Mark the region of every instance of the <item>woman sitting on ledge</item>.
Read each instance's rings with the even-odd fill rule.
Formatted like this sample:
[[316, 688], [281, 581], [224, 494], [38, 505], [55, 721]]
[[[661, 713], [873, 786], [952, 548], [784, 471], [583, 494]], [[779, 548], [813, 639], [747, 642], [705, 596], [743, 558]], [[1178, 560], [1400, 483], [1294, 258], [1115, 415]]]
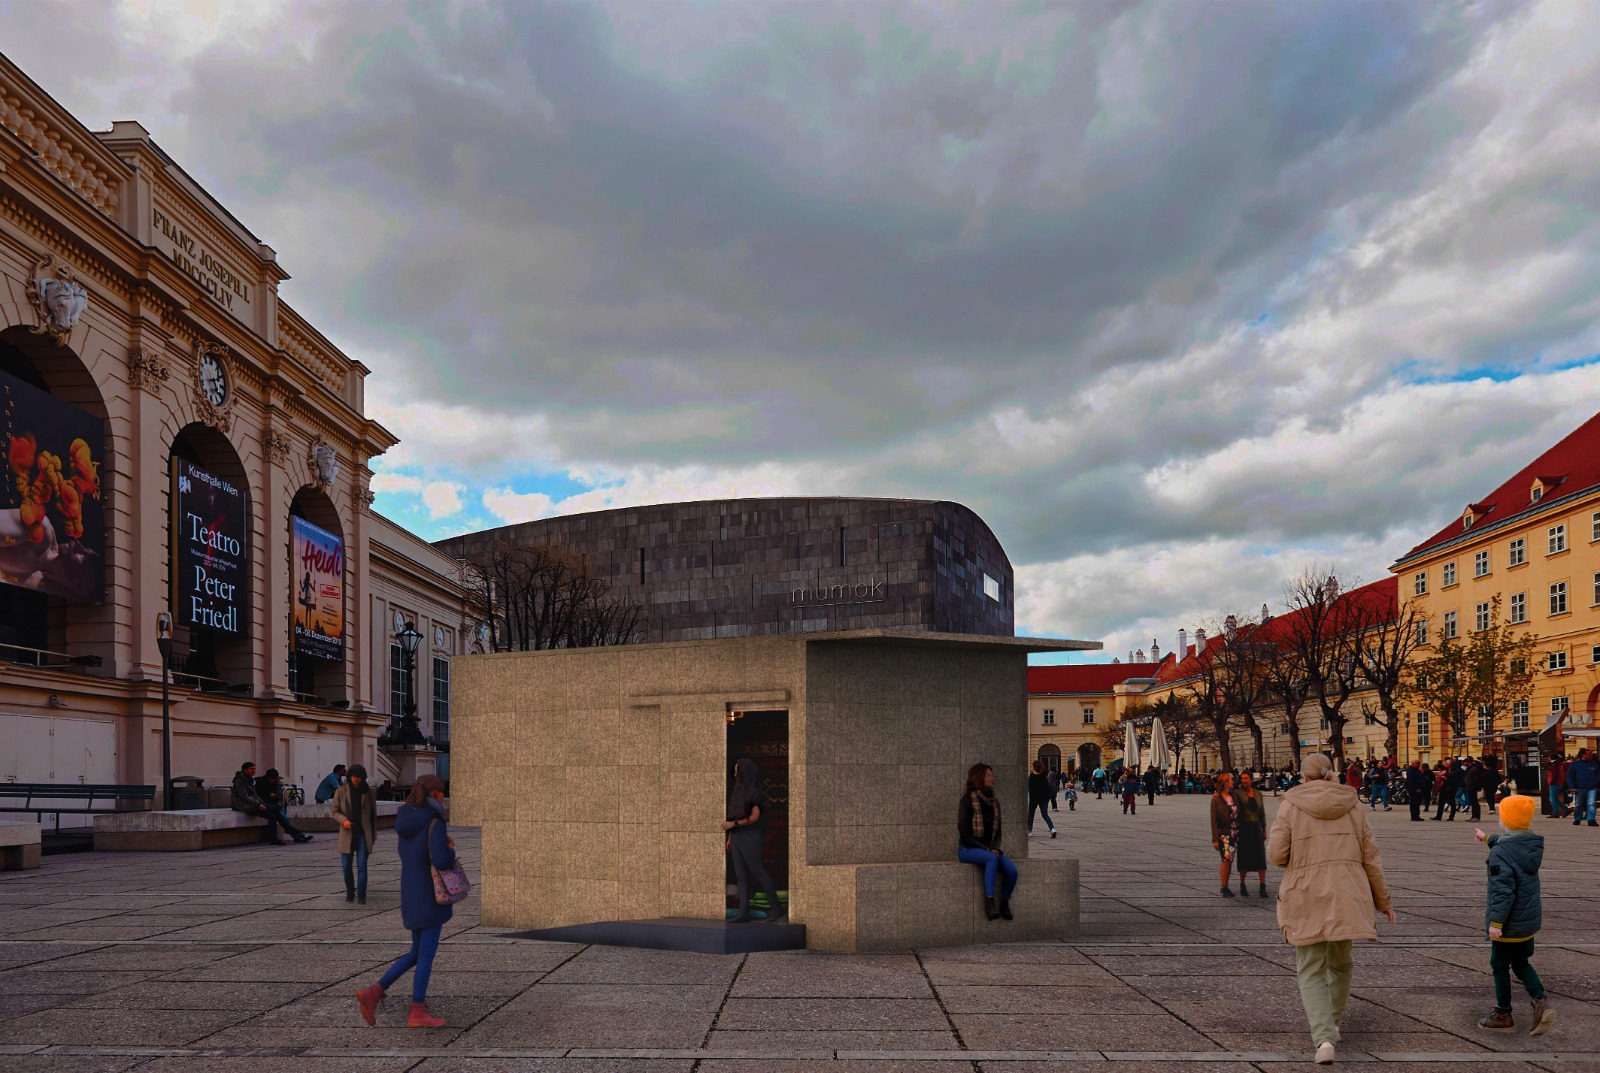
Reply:
[[[959, 861], [980, 867], [984, 873], [985, 911], [990, 921], [1000, 918], [1011, 920], [1010, 898], [1018, 882], [1018, 872], [1015, 864], [1001, 852], [1001, 806], [994, 791], [995, 779], [992, 768], [979, 762], [969, 769], [966, 789], [958, 808]], [[997, 876], [1003, 879], [997, 907], [996, 900]]]

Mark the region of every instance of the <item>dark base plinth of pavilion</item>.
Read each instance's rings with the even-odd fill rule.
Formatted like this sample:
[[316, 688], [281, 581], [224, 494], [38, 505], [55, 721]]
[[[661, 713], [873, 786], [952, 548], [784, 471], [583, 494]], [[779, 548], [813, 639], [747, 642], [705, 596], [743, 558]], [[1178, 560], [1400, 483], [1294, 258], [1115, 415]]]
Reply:
[[549, 941], [722, 954], [739, 954], [764, 951], [804, 949], [806, 945], [806, 927], [798, 924], [739, 923], [685, 918], [661, 918], [647, 920], [605, 921], [512, 933], [514, 937]]

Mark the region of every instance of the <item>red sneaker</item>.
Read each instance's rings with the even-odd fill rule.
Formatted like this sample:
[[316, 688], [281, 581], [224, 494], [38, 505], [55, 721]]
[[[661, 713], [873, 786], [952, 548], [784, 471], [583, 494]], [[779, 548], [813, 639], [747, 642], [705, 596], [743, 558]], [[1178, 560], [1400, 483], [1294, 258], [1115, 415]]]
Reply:
[[410, 1007], [410, 1012], [407, 1024], [412, 1028], [424, 1028], [443, 1027], [446, 1023], [444, 1019], [431, 1015], [428, 1011], [425, 1003], [413, 1002]]
[[375, 1017], [379, 1006], [384, 995], [384, 990], [381, 984], [375, 984], [360, 990], [356, 994], [362, 1017], [369, 1026], [375, 1026]]

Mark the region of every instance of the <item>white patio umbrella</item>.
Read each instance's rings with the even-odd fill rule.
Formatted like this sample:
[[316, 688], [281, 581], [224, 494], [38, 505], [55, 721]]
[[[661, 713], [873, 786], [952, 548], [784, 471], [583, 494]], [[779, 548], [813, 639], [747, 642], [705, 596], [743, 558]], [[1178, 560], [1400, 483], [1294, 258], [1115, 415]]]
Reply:
[[1150, 763], [1160, 771], [1165, 772], [1172, 767], [1173, 759], [1170, 747], [1160, 717], [1156, 717], [1152, 719], [1151, 734], [1151, 750]]
[[1137, 775], [1140, 770], [1138, 738], [1133, 722], [1127, 722], [1125, 726], [1124, 755], [1124, 770], [1129, 773]]

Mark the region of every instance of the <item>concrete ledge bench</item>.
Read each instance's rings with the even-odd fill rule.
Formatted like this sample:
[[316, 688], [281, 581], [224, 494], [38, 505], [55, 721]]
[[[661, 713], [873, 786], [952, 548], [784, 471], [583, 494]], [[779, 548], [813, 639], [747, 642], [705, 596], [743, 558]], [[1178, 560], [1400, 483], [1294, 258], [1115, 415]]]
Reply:
[[[288, 815], [296, 827], [308, 832], [337, 832], [341, 826], [333, 819], [332, 803], [310, 803], [288, 806]], [[393, 828], [401, 802], [378, 800], [376, 804], [377, 825], [379, 829]]]
[[227, 809], [198, 809], [165, 811], [127, 812], [96, 816], [94, 822], [94, 849], [100, 850], [165, 851], [192, 851], [221, 846], [251, 844], [261, 840], [266, 820]]
[[0, 870], [28, 870], [41, 868], [42, 825], [34, 822], [8, 822], [0, 822]]
[[1018, 859], [1019, 883], [1011, 905], [1015, 920], [988, 921], [983, 911], [982, 873], [975, 866], [955, 861], [810, 866], [805, 869], [804, 919], [808, 948], [848, 952], [891, 951], [970, 944], [1065, 939], [1079, 934], [1079, 862], [1068, 859]]

